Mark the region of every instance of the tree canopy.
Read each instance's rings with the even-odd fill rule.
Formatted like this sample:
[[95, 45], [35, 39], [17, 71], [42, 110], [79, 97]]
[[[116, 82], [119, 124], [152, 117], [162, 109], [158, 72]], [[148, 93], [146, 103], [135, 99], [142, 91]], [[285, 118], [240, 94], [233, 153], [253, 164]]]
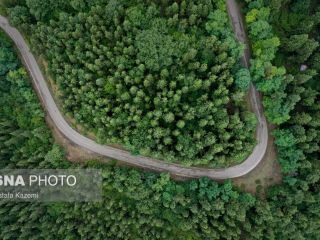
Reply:
[[[273, 29], [266, 39], [252, 36], [254, 55], [250, 72], [255, 82], [264, 92], [266, 113], [276, 113], [267, 115], [270, 121], [278, 122], [277, 129], [273, 133], [277, 147], [279, 160], [283, 174], [283, 183], [269, 188], [265, 198], [245, 193], [234, 187], [230, 181], [221, 184], [206, 178], [181, 182], [172, 180], [168, 174], [156, 174], [128, 168], [91, 162], [84, 166], [71, 164], [64, 159], [64, 154], [61, 148], [54, 144], [48, 128], [44, 121], [44, 115], [33, 91], [25, 70], [20, 65], [10, 43], [4, 36], [0, 34], [0, 56], [6, 56], [7, 61], [0, 61], [0, 129], [0, 168], [51, 168], [94, 167], [103, 169], [104, 193], [103, 201], [99, 203], [9, 203], [1, 201], [0, 220], [0, 239], [160, 239], [260, 239], [267, 240], [318, 239], [320, 232], [320, 166], [319, 162], [320, 150], [320, 90], [317, 63], [319, 47], [315, 49], [306, 61], [307, 71], [301, 72], [298, 64], [301, 52], [295, 52], [298, 58], [288, 58], [284, 62], [285, 51], [281, 44], [287, 39], [293, 39], [292, 35], [307, 34], [310, 39], [319, 39], [318, 22], [318, 2], [310, 0], [298, 1], [282, 0], [246, 0], [248, 24], [255, 21], [257, 16], [271, 25], [265, 29]], [[111, 95], [118, 91], [117, 85], [110, 84], [102, 77], [89, 79], [95, 70], [91, 72], [82, 71], [84, 86], [87, 81], [94, 85], [100, 86]], [[292, 29], [290, 22], [277, 20], [287, 9], [291, 9], [306, 28]], [[188, 126], [188, 122], [180, 118], [176, 119], [174, 112], [166, 112], [163, 116], [164, 123], [174, 123], [179, 131]], [[112, 1], [84, 1], [74, 0], [70, 3], [85, 12], [89, 12], [87, 5]], [[207, 31], [226, 37], [228, 32], [216, 31], [216, 25], [212, 22], [206, 26]], [[177, 2], [169, 9], [173, 13], [190, 8], [182, 1], [180, 7]], [[140, 88], [130, 85], [124, 99], [138, 93]], [[278, 46], [267, 53], [263, 44], [271, 42]], [[160, 70], [157, 80], [168, 78], [168, 73]], [[136, 20], [143, 21], [137, 9], [132, 9]], [[189, 139], [185, 138], [180, 142], [185, 146], [193, 146]], [[209, 17], [215, 19], [223, 16], [222, 12], [217, 12]], [[198, 54], [192, 48], [186, 59]], [[234, 69], [239, 76], [246, 77], [247, 73]], [[175, 59], [175, 50], [166, 56]], [[67, 41], [60, 41], [59, 45], [67, 47]], [[90, 58], [91, 51], [81, 53]], [[210, 63], [212, 55], [204, 54]], [[309, 75], [301, 82], [302, 74]], [[62, 76], [55, 81], [64, 82]], [[78, 51], [73, 61], [77, 62], [78, 57]], [[70, 73], [74, 64], [67, 67]], [[145, 66], [138, 71], [147, 71]], [[222, 146], [215, 144], [217, 151]], [[81, 42], [84, 46], [89, 40], [89, 35], [87, 41]], [[214, 136], [209, 140], [215, 142]], [[67, 34], [58, 30], [61, 35]], [[66, 54], [60, 57], [67, 59]], [[202, 120], [201, 125], [207, 124]], [[170, 144], [171, 139], [165, 141]], [[153, 82], [153, 78], [147, 80]]]
[[[29, 24], [32, 28], [30, 38], [35, 51], [42, 54], [48, 63], [50, 72], [61, 93], [64, 112], [88, 130], [94, 133], [100, 143], [119, 143], [132, 152], [186, 165], [205, 165], [213, 167], [227, 166], [241, 162], [249, 155], [255, 143], [254, 134], [256, 122], [247, 120], [252, 119], [252, 114], [244, 106], [244, 97], [233, 100], [233, 95], [242, 96], [248, 89], [250, 78], [247, 71], [240, 67], [239, 61], [243, 48], [236, 40], [230, 26], [224, 2], [203, 0], [174, 2], [168, 1], [100, 1], [84, 11], [82, 7], [69, 11], [64, 11], [62, 5], [45, 3], [51, 5], [44, 11], [40, 10], [46, 6], [42, 1], [28, 0], [26, 5], [36, 25]], [[21, 19], [16, 15], [21, 7], [17, 6], [11, 10], [11, 18], [19, 24]], [[70, 5], [83, 5], [85, 1], [74, 2]], [[58, 15], [54, 11], [61, 11]]]

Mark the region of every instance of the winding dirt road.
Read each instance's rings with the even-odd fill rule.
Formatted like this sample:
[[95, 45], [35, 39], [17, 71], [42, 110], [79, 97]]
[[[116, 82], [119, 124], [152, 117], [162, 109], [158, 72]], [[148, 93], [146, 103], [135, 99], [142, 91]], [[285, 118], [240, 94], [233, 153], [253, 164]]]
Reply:
[[[253, 84], [250, 88], [250, 96], [252, 107], [257, 117], [258, 121], [256, 134], [258, 143], [249, 157], [242, 163], [238, 165], [223, 169], [210, 169], [194, 167], [184, 167], [180, 165], [166, 162], [142, 156], [132, 156], [129, 152], [97, 143], [79, 133], [70, 126], [68, 124], [59, 110], [50, 92], [46, 82], [35, 59], [28, 46], [21, 35], [18, 30], [10, 26], [8, 20], [4, 17], [0, 16], [0, 26], [10, 37], [14, 42], [19, 50], [23, 61], [31, 76], [37, 92], [45, 106], [45, 109], [52, 119], [57, 128], [70, 140], [74, 143], [92, 152], [137, 166], [160, 172], [169, 172], [174, 175], [190, 178], [208, 177], [214, 179], [227, 179], [239, 177], [248, 173], [256, 167], [263, 158], [265, 154], [268, 142], [268, 132], [266, 120], [263, 114], [261, 99]], [[240, 13], [239, 8], [235, 0], [227, 0], [228, 10], [232, 24], [238, 40], [247, 46], [242, 62], [244, 66], [249, 67], [250, 52], [248, 47], [247, 40]]]

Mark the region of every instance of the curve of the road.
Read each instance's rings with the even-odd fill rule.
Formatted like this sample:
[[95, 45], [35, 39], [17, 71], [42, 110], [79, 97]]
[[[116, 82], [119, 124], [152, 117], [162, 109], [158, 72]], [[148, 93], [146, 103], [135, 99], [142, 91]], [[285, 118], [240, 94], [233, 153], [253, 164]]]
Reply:
[[[268, 142], [268, 132], [266, 120], [263, 113], [261, 101], [259, 94], [253, 85], [250, 86], [250, 96], [252, 108], [257, 116], [258, 121], [256, 133], [257, 141], [258, 142], [250, 156], [242, 163], [228, 168], [220, 169], [211, 169], [195, 167], [185, 167], [178, 164], [169, 163], [151, 158], [140, 156], [132, 156], [129, 152], [108, 146], [99, 144], [92, 140], [80, 134], [69, 125], [59, 110], [50, 92], [46, 82], [34, 57], [19, 31], [11, 26], [5, 17], [0, 16], [0, 26], [10, 37], [14, 42], [19, 50], [24, 63], [31, 75], [35, 88], [52, 120], [61, 133], [74, 143], [88, 150], [104, 156], [122, 161], [140, 167], [161, 172], [169, 172], [174, 175], [189, 178], [208, 177], [214, 179], [228, 179], [242, 176], [253, 170], [263, 158], [265, 154]], [[250, 52], [248, 47], [247, 40], [241, 17], [239, 8], [235, 0], [227, 0], [228, 12], [235, 32], [238, 40], [246, 45], [245, 53], [241, 61], [245, 67], [249, 67]]]

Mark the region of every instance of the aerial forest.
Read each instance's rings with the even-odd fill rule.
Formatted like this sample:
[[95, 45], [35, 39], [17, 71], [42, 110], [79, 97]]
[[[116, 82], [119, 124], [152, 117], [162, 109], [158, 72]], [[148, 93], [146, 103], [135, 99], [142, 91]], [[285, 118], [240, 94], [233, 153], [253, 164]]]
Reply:
[[[212, 167], [222, 167], [242, 162], [251, 152], [255, 143], [255, 133], [256, 119], [248, 107], [246, 96], [250, 80], [247, 70], [240, 67], [240, 58], [243, 51], [241, 44], [236, 41], [230, 25], [224, 1], [201, 0], [176, 2], [166, 1], [105, 1], [95, 4], [82, 1], [71, 1], [70, 5], [47, 1], [26, 1], [25, 6], [18, 6], [9, 11], [13, 24], [20, 25], [25, 32], [32, 33], [29, 37], [31, 45], [37, 54], [43, 56], [48, 65], [48, 71], [59, 90], [62, 108], [66, 115], [73, 119], [90, 133], [94, 133], [98, 142], [108, 144], [118, 144], [135, 153], [185, 165], [204, 165]], [[84, 4], [94, 4], [91, 8]]]
[[[226, 14], [224, 1], [137, 1], [131, 6], [132, 1], [86, 0], [57, 1], [51, 0], [21, 0], [10, 3], [6, 11], [12, 23], [24, 33], [34, 51], [48, 61], [48, 71], [61, 92], [64, 112], [95, 133], [101, 142], [122, 144], [137, 154], [154, 155], [169, 161], [175, 161], [190, 165], [211, 165], [230, 164], [236, 155], [241, 156], [253, 143], [255, 119], [245, 106], [248, 82], [252, 81], [262, 94], [266, 117], [274, 126], [273, 134], [283, 177], [282, 183], [268, 188], [263, 195], [246, 193], [234, 186], [231, 180], [219, 183], [206, 178], [184, 181], [175, 181], [167, 174], [158, 174], [135, 169], [91, 161], [83, 165], [67, 162], [63, 149], [56, 144], [45, 122], [45, 114], [32, 87], [30, 78], [19, 60], [12, 43], [0, 32], [0, 168], [75, 168], [84, 167], [103, 169], [103, 201], [96, 203], [10, 203], [0, 200], [0, 239], [53, 239], [109, 239], [130, 240], [134, 239], [229, 240], [318, 240], [320, 235], [320, 59], [320, 3], [316, 0], [242, 0], [243, 10], [252, 49], [251, 65], [249, 73], [238, 65], [243, 48], [234, 39]], [[210, 135], [215, 143], [206, 146]], [[138, 131], [144, 132], [143, 139], [138, 139]], [[221, 151], [213, 150], [211, 146], [220, 146]]]

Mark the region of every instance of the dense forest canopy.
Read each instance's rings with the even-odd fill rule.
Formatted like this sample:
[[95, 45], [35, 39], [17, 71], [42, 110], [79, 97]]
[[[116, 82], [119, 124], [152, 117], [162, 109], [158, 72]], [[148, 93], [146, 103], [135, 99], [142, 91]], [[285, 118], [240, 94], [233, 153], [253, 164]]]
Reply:
[[[161, 175], [113, 166], [89, 164], [89, 167], [103, 168], [104, 176], [104, 201], [100, 203], [72, 203], [68, 204], [58, 203], [51, 204], [9, 203], [1, 202], [0, 219], [0, 239], [191, 239], [209, 239], [318, 240], [320, 235], [320, 123], [320, 100], [319, 77], [316, 58], [319, 53], [319, 47], [304, 50], [311, 52], [303, 57], [303, 63], [308, 66], [307, 71], [299, 71], [303, 53], [286, 48], [283, 44], [294, 45], [298, 42], [290, 40], [307, 37], [291, 37], [298, 35], [308, 35], [307, 42], [319, 42], [319, 24], [316, 17], [319, 9], [317, 1], [306, 1], [282, 0], [247, 0], [245, 13], [253, 49], [252, 67], [250, 71], [254, 81], [264, 94], [266, 112], [283, 113], [276, 115], [268, 115], [269, 120], [279, 122], [274, 134], [278, 148], [279, 158], [284, 177], [284, 183], [269, 189], [265, 199], [241, 192], [233, 187], [230, 181], [220, 184], [207, 179], [178, 182], [171, 180], [167, 174]], [[20, 64], [9, 41], [0, 34], [0, 56], [5, 56], [6, 62], [0, 57], [0, 143], [1, 168], [57, 168], [76, 167], [67, 162], [60, 147], [54, 144], [49, 131], [44, 122], [44, 114], [31, 87], [27, 74]], [[298, 33], [289, 23], [291, 18], [297, 16], [313, 26]], [[91, 4], [107, 2], [108, 1], [70, 1], [73, 5], [85, 12]], [[31, 2], [39, 3], [43, 1], [35, 0], [8, 11], [22, 10], [29, 14], [25, 19], [33, 19], [29, 9]], [[305, 9], [285, 20], [281, 14], [289, 14], [298, 7]], [[260, 25], [271, 31], [264, 35], [255, 34]], [[53, 12], [52, 8], [47, 18], [56, 17], [61, 10], [57, 7]], [[289, 109], [279, 107], [289, 99], [295, 99], [289, 103]], [[21, 27], [32, 27], [29, 22], [24, 22]], [[308, 79], [301, 82], [301, 74], [305, 74]], [[248, 73], [238, 73], [245, 77]], [[55, 7], [52, 3], [49, 7]]]
[[[265, 110], [269, 121], [276, 124], [280, 124], [280, 128], [274, 133], [277, 138], [278, 147], [285, 150], [279, 152], [279, 159], [282, 164], [282, 170], [287, 173], [294, 173], [298, 167], [304, 167], [310, 164], [302, 152], [306, 152], [317, 158], [319, 157], [320, 141], [320, 101], [319, 97], [320, 83], [320, 71], [318, 58], [320, 53], [320, 22], [319, 18], [320, 8], [316, 1], [307, 0], [301, 1], [274, 1], [267, 1], [268, 7], [264, 7], [262, 1], [248, 1], [249, 10], [246, 18], [248, 25], [250, 38], [255, 41], [253, 45], [253, 57], [251, 71], [259, 90], [264, 93], [264, 100]], [[258, 23], [268, 29], [266, 36], [256, 35], [254, 30]], [[271, 46], [270, 42], [277, 42]]]
[[[25, 6], [18, 6], [10, 10], [11, 21], [31, 33], [31, 43], [36, 52], [43, 55], [48, 62], [50, 72], [61, 93], [64, 111], [87, 129], [95, 133], [100, 143], [120, 143], [136, 154], [150, 155], [155, 157], [188, 165], [226, 166], [240, 162], [248, 156], [254, 146], [255, 116], [247, 110], [244, 96], [249, 85], [250, 77], [245, 69], [240, 67], [239, 61], [243, 47], [235, 41], [230, 25], [224, 1], [211, 1], [207, 0], [174, 2], [170, 1], [105, 1], [94, 3], [82, 1], [71, 1], [70, 5], [47, 1], [28, 0]], [[57, 14], [60, 9], [64, 11]]]
[[[233, 188], [230, 180], [222, 185], [207, 179], [203, 179], [184, 182], [173, 182], [166, 173], [161, 175], [112, 166], [89, 163], [87, 167], [98, 167], [103, 169], [104, 183], [104, 200], [99, 203], [12, 203], [0, 202], [0, 239], [119, 239], [198, 239], [242, 239], [242, 235], [249, 239], [316, 239], [319, 235], [319, 164], [306, 152], [306, 156], [310, 161], [310, 166], [297, 169], [296, 182], [286, 182], [281, 186], [271, 188], [266, 200], [239, 191]], [[7, 108], [0, 108], [1, 168], [66, 168], [79, 167], [68, 163], [64, 158], [63, 150], [54, 144], [44, 121], [44, 116], [25, 72], [21, 67], [8, 40], [0, 35], [0, 53], [10, 57], [10, 61], [0, 63], [1, 69], [5, 69], [0, 76], [1, 84], [0, 103]]]
[[[303, 1], [284, 1], [283, 5], [271, 16], [271, 21], [275, 27], [275, 31], [279, 37], [282, 44], [275, 60], [276, 65], [286, 65], [287, 72], [294, 77], [292, 82], [288, 84], [287, 89], [288, 94], [299, 96], [300, 99], [295, 106], [296, 111], [292, 111], [290, 120], [281, 127], [287, 130], [287, 135], [292, 135], [297, 147], [296, 153], [301, 154], [301, 151], [306, 152], [319, 159], [320, 139], [320, 67], [320, 6], [317, 1], [309, 0]], [[296, 165], [287, 161], [287, 167], [291, 168]], [[295, 153], [290, 157], [286, 156], [283, 158], [296, 158]], [[303, 162], [292, 161], [295, 163], [304, 166]], [[281, 24], [275, 24], [276, 22], [280, 22]]]

